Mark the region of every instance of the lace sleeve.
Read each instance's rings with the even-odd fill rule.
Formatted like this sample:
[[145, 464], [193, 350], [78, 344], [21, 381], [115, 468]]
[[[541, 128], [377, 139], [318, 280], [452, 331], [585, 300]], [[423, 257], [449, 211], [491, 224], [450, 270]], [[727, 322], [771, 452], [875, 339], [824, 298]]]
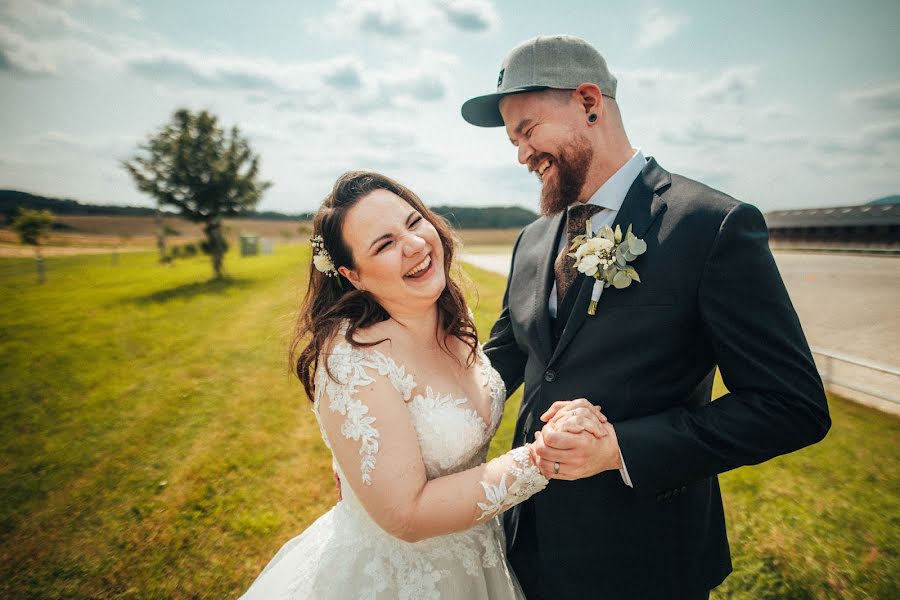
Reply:
[[[477, 520], [485, 520], [493, 517], [530, 497], [545, 488], [548, 482], [531, 459], [530, 453], [527, 447], [519, 447], [506, 454], [511, 462], [506, 471], [501, 473], [499, 483], [493, 483], [484, 480], [480, 482], [486, 497], [486, 501], [477, 503], [478, 508], [482, 511]], [[507, 486], [507, 475], [511, 475], [511, 481]]]
[[317, 413], [335, 459], [358, 500], [376, 523], [389, 533], [404, 540], [413, 541], [467, 529], [493, 517], [544, 488], [548, 482], [533, 463], [528, 447], [518, 448], [477, 467], [428, 481], [415, 427], [406, 403], [416, 383], [384, 354], [351, 348], [348, 344], [338, 344], [327, 360], [335, 379], [317, 376]]
[[375, 424], [376, 418], [370, 415], [368, 406], [355, 396], [358, 387], [375, 385], [375, 380], [367, 370], [373, 370], [387, 379], [397, 394], [387, 394], [392, 397], [397, 396], [408, 402], [414, 383], [411, 376], [406, 375], [403, 369], [393, 364], [381, 353], [368, 353], [344, 343], [336, 345], [327, 357], [327, 369], [320, 370], [316, 383], [317, 391], [323, 391], [330, 412], [343, 417], [339, 430], [343, 438], [357, 442], [359, 446], [358, 453], [361, 457], [359, 466], [360, 478], [364, 484], [371, 485], [379, 446], [380, 433]]

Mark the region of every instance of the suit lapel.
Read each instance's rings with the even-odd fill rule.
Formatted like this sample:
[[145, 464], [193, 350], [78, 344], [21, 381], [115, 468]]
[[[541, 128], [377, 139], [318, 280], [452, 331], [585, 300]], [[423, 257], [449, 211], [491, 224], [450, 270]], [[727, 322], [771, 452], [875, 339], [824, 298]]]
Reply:
[[543, 251], [538, 273], [540, 278], [538, 282], [534, 304], [535, 317], [541, 348], [543, 352], [542, 358], [545, 359], [553, 353], [553, 337], [548, 304], [550, 295], [555, 278], [554, 269], [554, 262], [557, 255], [556, 251], [561, 230], [565, 223], [565, 210], [549, 219], [539, 247]]
[[[640, 174], [630, 188], [612, 225], [613, 229], [619, 225], [624, 233], [630, 223], [634, 235], [642, 239], [655, 220], [665, 210], [665, 203], [660, 195], [671, 182], [671, 175], [657, 164], [651, 156]], [[553, 363], [566, 348], [585, 321], [594, 279], [580, 275], [573, 284], [576, 288], [568, 292], [578, 294], [567, 320], [559, 341], [548, 364]], [[615, 293], [612, 288], [602, 293]], [[602, 296], [598, 310], [602, 310]]]

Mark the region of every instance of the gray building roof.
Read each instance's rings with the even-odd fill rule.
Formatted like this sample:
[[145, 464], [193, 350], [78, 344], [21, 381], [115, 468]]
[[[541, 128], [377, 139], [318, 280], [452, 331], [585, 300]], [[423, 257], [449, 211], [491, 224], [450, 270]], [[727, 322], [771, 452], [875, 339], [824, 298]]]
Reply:
[[765, 219], [770, 230], [791, 227], [843, 227], [900, 225], [900, 203], [878, 205], [874, 204], [840, 207], [772, 211], [765, 214]]

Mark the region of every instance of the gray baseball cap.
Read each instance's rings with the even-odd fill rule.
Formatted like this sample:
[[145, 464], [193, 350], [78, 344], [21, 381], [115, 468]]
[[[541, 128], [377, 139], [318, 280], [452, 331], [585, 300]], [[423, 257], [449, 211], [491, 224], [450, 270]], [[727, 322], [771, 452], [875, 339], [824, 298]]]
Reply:
[[592, 83], [598, 86], [604, 96], [615, 99], [617, 80], [609, 71], [606, 62], [596, 49], [583, 39], [569, 35], [537, 36], [521, 43], [508, 53], [502, 64], [495, 93], [472, 98], [463, 104], [461, 110], [464, 119], [474, 125], [484, 127], [495, 127], [504, 125], [499, 109], [499, 100], [508, 95], [546, 89], [575, 89], [583, 83]]

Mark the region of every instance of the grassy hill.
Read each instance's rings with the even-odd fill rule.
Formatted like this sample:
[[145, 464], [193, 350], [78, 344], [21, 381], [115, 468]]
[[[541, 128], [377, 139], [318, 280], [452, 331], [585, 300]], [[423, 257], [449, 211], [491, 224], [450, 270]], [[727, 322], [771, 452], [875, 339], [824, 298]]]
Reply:
[[[0, 597], [25, 599], [236, 598], [284, 542], [299, 533], [336, 501], [329, 456], [300, 385], [288, 373], [284, 353], [294, 314], [305, 288], [309, 246], [278, 246], [275, 255], [241, 259], [232, 252], [225, 261], [231, 279], [208, 284], [209, 263], [202, 257], [178, 261], [174, 267], [159, 267], [152, 252], [122, 255], [114, 267], [106, 256], [48, 258], [48, 284], [35, 286], [33, 259], [0, 259], [0, 282], [6, 292], [0, 313]], [[712, 597], [718, 599], [900, 598], [900, 573], [896, 568], [900, 546], [900, 466], [896, 460], [900, 421], [831, 397], [834, 425], [824, 443], [763, 465], [740, 469], [721, 476], [736, 571]], [[468, 267], [479, 301], [474, 311], [482, 337], [498, 314], [504, 278]], [[510, 400], [491, 454], [507, 450], [520, 394]]]

